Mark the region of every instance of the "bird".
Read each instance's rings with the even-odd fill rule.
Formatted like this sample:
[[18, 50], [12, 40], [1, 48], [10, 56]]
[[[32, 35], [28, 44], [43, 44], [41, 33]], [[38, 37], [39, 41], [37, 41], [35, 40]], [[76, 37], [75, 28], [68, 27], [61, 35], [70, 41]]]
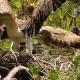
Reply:
[[40, 44], [42, 42], [44, 44], [52, 48], [58, 47], [59, 48], [63, 48], [68, 49], [66, 48], [70, 49], [72, 48], [76, 49], [80, 48], [80, 36], [75, 34], [76, 33], [74, 33], [70, 31], [68, 31], [64, 29], [57, 27], [47, 26], [45, 26], [41, 28], [39, 32], [39, 36]]
[[[18, 46], [19, 48], [21, 43], [25, 43], [26, 47], [26, 52], [30, 53], [32, 57], [36, 60], [36, 59], [32, 54], [33, 48], [32, 41], [32, 37], [37, 35], [39, 31], [42, 26], [44, 21], [46, 21], [46, 20], [51, 13], [52, 11], [56, 11], [58, 7], [59, 8], [61, 5], [62, 4], [67, 0], [42, 0], [42, 1], [33, 11], [31, 15], [26, 21], [26, 23], [23, 29], [20, 28], [17, 24], [15, 20], [15, 18], [11, 10], [11, 9], [7, 11], [2, 10], [4, 11], [0, 13], [0, 20], [3, 21], [3, 22], [6, 26], [7, 36], [5, 37], [9, 37], [9, 40], [10, 38], [13, 42], [16, 48], [17, 47], [18, 49]], [[7, 1], [7, 4], [6, 5], [10, 8], [5, 8], [7, 9], [11, 8], [10, 7], [7, 0], [4, 0], [5, 2]], [[2, 0], [0, 0], [0, 1], [4, 1]], [[3, 6], [5, 5], [3, 4], [2, 4]]]
[[28, 17], [26, 16], [31, 17], [32, 13], [33, 15], [34, 7], [32, 5], [27, 2], [28, 1], [23, 0], [22, 2], [22, 6], [20, 7], [22, 7], [22, 11], [25, 15], [25, 17]]

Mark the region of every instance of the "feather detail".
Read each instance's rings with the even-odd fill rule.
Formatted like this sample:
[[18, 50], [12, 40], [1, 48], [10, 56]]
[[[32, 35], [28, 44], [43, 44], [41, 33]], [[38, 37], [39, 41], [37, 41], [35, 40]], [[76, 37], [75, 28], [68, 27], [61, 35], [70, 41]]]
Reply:
[[56, 10], [57, 8], [61, 6], [61, 4], [65, 2], [67, 0], [45, 0], [40, 4], [39, 4], [37, 8], [35, 8], [31, 17], [29, 18], [28, 18], [25, 29], [23, 30], [24, 34], [28, 34], [26, 35], [31, 36], [37, 35], [39, 31], [42, 26], [44, 21], [47, 19], [51, 12]]

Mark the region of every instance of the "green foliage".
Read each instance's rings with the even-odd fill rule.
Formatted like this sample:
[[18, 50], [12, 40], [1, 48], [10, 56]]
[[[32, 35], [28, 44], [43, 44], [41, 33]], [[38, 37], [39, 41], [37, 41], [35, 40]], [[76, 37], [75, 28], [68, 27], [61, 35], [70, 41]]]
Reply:
[[14, 9], [18, 10], [21, 6], [22, 0], [11, 0], [10, 2], [12, 9]]
[[[75, 26], [73, 25], [70, 26], [70, 22], [72, 19], [69, 15], [69, 14], [74, 17], [75, 16], [77, 15], [77, 8], [80, 7], [75, 4], [69, 1], [68, 1], [63, 5], [61, 5], [63, 6], [56, 11], [57, 12], [52, 13], [44, 24], [45, 25], [47, 25], [55, 27], [61, 27], [61, 28], [69, 30], [73, 27]], [[79, 27], [80, 26], [80, 22], [78, 21], [80, 21], [80, 17], [77, 17], [76, 21], [77, 23], [77, 27]]]
[[30, 71], [33, 76], [36, 75], [38, 75], [40, 68], [40, 66], [35, 64], [35, 66], [30, 64], [28, 65], [30, 70]]
[[5, 41], [0, 41], [0, 47], [3, 51], [10, 50], [11, 45], [11, 41], [9, 40], [3, 40]]
[[57, 67], [57, 69], [54, 70], [54, 69], [50, 71], [48, 75], [46, 80], [59, 80], [60, 71]]
[[70, 62], [70, 66], [68, 70], [67, 68], [65, 71], [65, 69], [61, 67], [63, 65], [61, 64], [61, 66], [59, 66], [57, 65], [56, 64], [55, 68], [50, 70], [48, 74], [47, 74], [45, 79], [48, 80], [80, 80], [80, 50], [77, 50], [74, 54], [76, 55], [72, 56], [72, 58]]

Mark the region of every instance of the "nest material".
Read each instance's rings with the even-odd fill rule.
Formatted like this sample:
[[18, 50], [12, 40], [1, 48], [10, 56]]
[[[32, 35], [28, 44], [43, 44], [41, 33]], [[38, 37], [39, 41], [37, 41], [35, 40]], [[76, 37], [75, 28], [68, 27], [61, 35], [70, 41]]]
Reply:
[[27, 67], [28, 63], [30, 63], [30, 62], [32, 58], [26, 55], [20, 55], [22, 56], [16, 55], [16, 56], [18, 60], [19, 64], [16, 64], [16, 62], [15, 58], [11, 55], [8, 54], [2, 57], [0, 56], [1, 57], [0, 60], [0, 72], [1, 80], [12, 80], [10, 79], [15, 78], [19, 80], [19, 79], [26, 80], [26, 79], [29, 80], [32, 78], [31, 73], [30, 75], [29, 71]]
[[43, 26], [41, 30], [40, 31], [40, 38], [43, 42], [45, 44], [52, 46], [55, 44], [55, 45], [65, 47], [69, 47], [80, 48], [80, 36], [77, 35], [71, 32], [60, 28], [56, 28], [48, 26], [44, 27]]

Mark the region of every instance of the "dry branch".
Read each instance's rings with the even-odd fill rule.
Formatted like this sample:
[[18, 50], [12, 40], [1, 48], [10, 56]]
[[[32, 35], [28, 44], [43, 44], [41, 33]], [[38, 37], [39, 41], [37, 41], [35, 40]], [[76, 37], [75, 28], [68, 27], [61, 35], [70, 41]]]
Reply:
[[19, 71], [24, 70], [32, 77], [30, 73], [29, 74], [29, 69], [23, 66], [17, 66], [19, 67], [14, 67], [8, 74], [4, 79], [1, 80], [12, 80], [13, 77], [14, 79], [14, 77]]
[[44, 27], [43, 26], [39, 33], [40, 34], [40, 38], [43, 42], [43, 43], [52, 47], [55, 45], [65, 47], [69, 47], [80, 48], [80, 36], [77, 35], [71, 32], [60, 28], [56, 28], [48, 26]]

